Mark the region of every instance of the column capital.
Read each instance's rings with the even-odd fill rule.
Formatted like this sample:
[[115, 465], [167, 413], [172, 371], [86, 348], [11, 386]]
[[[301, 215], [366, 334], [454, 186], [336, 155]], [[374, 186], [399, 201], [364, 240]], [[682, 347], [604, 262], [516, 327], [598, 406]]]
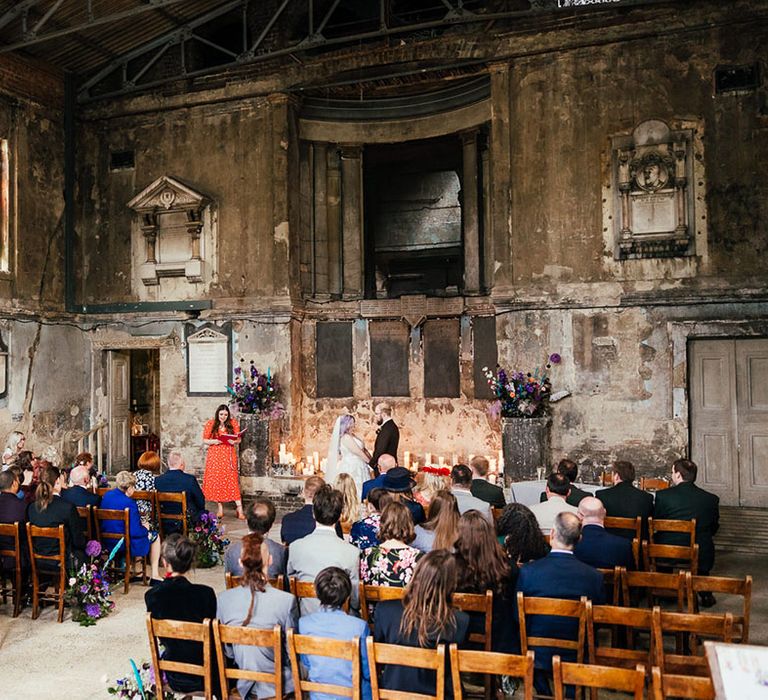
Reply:
[[477, 141], [480, 131], [479, 127], [472, 127], [461, 131], [460, 130], [459, 135], [463, 145], [468, 145]]
[[339, 147], [342, 159], [358, 159], [362, 157], [363, 145], [361, 144], [354, 144], [340, 143]]

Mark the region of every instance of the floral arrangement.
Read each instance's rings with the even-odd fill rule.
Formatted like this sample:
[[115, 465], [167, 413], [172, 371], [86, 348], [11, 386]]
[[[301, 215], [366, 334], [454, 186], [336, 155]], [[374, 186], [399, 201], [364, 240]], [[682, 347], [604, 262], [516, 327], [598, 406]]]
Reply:
[[484, 367], [483, 371], [497, 400], [492, 407], [492, 413], [499, 414], [503, 417], [536, 417], [547, 413], [551, 392], [551, 384], [548, 372], [552, 364], [559, 364], [561, 360], [560, 354], [554, 353], [549, 355], [548, 362], [531, 372], [526, 373], [521, 371], [509, 372], [497, 365], [495, 371]]
[[219, 524], [218, 518], [211, 513], [203, 512], [196, 523], [189, 530], [189, 539], [197, 545], [197, 565], [202, 568], [210, 568], [221, 562], [225, 551], [230, 542], [224, 535], [224, 526]]
[[444, 477], [450, 476], [451, 472], [450, 468], [445, 467], [441, 467], [431, 466], [427, 465], [427, 466], [422, 467], [420, 471], [431, 474], [438, 475]]
[[67, 588], [65, 592], [65, 600], [72, 609], [72, 620], [83, 626], [90, 626], [95, 625], [97, 620], [109, 614], [114, 608], [114, 602], [110, 600], [111, 595], [109, 579], [106, 573], [106, 562], [102, 556], [102, 547], [98, 541], [92, 540], [86, 544], [85, 552], [91, 561], [82, 565], [79, 570], [69, 578]]
[[285, 408], [279, 399], [279, 387], [269, 368], [266, 374], [259, 373], [253, 360], [247, 365], [242, 357], [239, 366], [234, 369], [234, 381], [227, 389], [240, 413], [247, 414], [258, 414], [266, 418], [275, 419], [282, 417]]
[[173, 700], [175, 696], [173, 692], [168, 689], [163, 678], [164, 690], [162, 697], [158, 694], [154, 671], [150, 663], [144, 661], [139, 668], [132, 659], [131, 664], [133, 671], [131, 675], [116, 680], [114, 684], [107, 688], [108, 693], [127, 700]]

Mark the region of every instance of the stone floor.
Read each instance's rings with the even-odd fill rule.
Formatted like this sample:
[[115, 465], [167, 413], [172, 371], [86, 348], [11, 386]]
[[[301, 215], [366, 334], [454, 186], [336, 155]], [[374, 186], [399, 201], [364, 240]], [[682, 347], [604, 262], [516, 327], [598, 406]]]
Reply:
[[[45, 608], [39, 618], [33, 622], [29, 608], [25, 609], [17, 620], [10, 617], [10, 606], [0, 606], [0, 699], [5, 700], [20, 700], [31, 697], [43, 700], [58, 698], [107, 698], [107, 682], [130, 673], [129, 659], [133, 658], [137, 663], [150, 658], [145, 625], [144, 588], [136, 583], [127, 595], [115, 592], [116, 611], [93, 627], [81, 628], [66, 617], [64, 623], [58, 625], [53, 608]], [[768, 560], [740, 553], [718, 552], [717, 574], [752, 575], [754, 580], [750, 642], [768, 645]], [[218, 592], [224, 589], [224, 570], [220, 567], [195, 571], [190, 577], [195, 582], [210, 585]], [[244, 524], [230, 517], [225, 522], [230, 531], [230, 537], [240, 537], [245, 531]], [[732, 609], [724, 603], [719, 603], [712, 611]]]

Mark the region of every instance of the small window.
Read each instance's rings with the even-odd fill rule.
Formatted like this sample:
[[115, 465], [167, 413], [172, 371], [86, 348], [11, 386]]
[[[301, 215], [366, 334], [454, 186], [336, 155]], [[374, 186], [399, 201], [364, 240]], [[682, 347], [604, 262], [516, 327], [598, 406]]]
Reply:
[[116, 151], [110, 153], [110, 170], [134, 169], [135, 165], [135, 155], [133, 150], [128, 150], [124, 151]]
[[715, 94], [731, 94], [746, 91], [752, 91], [759, 87], [760, 81], [759, 71], [757, 62], [749, 65], [727, 66], [720, 66], [716, 67], [714, 76], [715, 82]]

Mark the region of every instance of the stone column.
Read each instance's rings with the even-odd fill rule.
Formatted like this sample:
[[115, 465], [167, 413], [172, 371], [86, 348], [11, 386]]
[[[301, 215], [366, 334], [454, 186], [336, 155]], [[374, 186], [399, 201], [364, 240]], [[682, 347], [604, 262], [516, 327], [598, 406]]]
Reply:
[[327, 213], [327, 188], [328, 184], [326, 144], [313, 144], [313, 201], [312, 206], [314, 207], [312, 252], [313, 268], [313, 287], [315, 299], [327, 300], [329, 296], [328, 218]]
[[338, 149], [330, 147], [326, 150], [327, 158], [327, 184], [326, 193], [327, 201], [326, 214], [327, 218], [328, 256], [328, 289], [331, 296], [337, 297], [341, 295], [341, 166]]
[[362, 204], [363, 191], [362, 182], [362, 147], [358, 145], [343, 145], [341, 156], [342, 188], [343, 234], [342, 259], [343, 263], [342, 276], [342, 299], [358, 299], [362, 297], [364, 287], [363, 274], [363, 263], [364, 257]]
[[462, 210], [464, 245], [464, 293], [468, 295], [476, 295], [480, 293], [480, 251], [479, 228], [478, 189], [478, 163], [477, 140], [478, 132], [475, 128], [461, 133], [463, 156], [462, 200]]

